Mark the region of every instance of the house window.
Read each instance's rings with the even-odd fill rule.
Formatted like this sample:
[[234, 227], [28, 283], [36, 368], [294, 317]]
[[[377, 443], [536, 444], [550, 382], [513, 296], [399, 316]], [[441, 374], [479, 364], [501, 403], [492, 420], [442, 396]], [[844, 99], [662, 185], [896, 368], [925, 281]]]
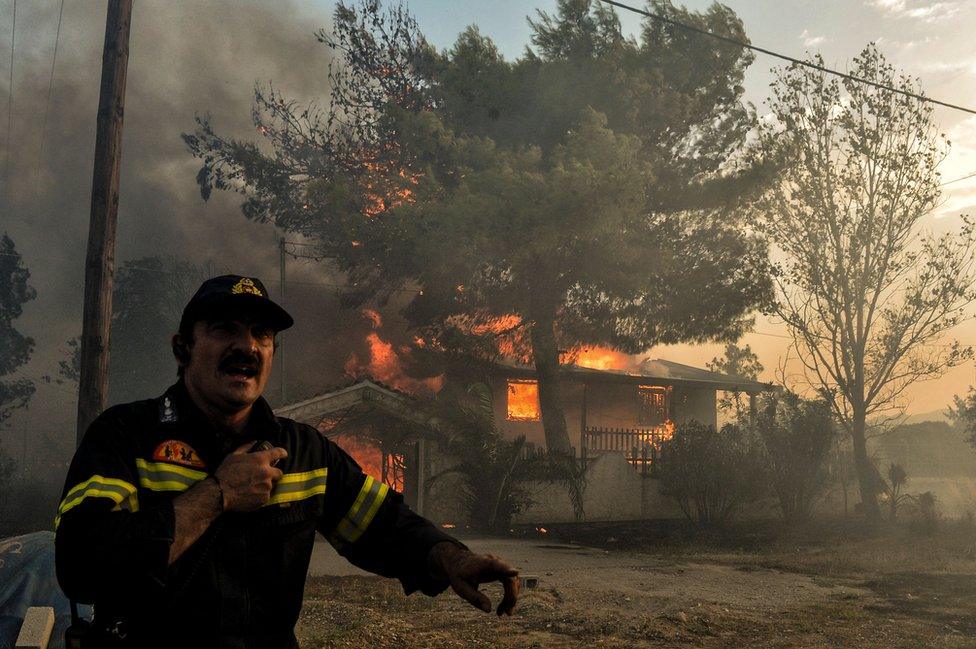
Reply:
[[670, 407], [671, 387], [638, 385], [638, 426], [658, 426], [663, 425], [670, 420]]
[[507, 419], [514, 421], [540, 421], [540, 410], [537, 380], [519, 380], [509, 379], [507, 387]]

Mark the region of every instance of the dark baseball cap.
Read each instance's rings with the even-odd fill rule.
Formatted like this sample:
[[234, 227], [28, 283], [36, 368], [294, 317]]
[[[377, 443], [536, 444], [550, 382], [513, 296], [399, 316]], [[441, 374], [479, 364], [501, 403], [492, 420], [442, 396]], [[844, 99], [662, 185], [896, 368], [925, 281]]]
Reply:
[[238, 275], [224, 275], [209, 279], [204, 282], [185, 306], [180, 323], [180, 331], [193, 326], [194, 322], [207, 319], [217, 315], [245, 313], [259, 317], [276, 331], [281, 331], [292, 326], [294, 322], [292, 317], [280, 306], [268, 297], [268, 291], [258, 278]]

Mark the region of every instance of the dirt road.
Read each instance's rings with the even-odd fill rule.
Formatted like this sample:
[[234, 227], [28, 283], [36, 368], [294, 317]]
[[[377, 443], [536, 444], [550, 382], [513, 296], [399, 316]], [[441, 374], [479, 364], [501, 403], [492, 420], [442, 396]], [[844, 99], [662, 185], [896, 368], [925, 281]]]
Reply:
[[[541, 540], [495, 539], [465, 540], [473, 550], [501, 555], [517, 566], [523, 575], [538, 577], [538, 587], [524, 591], [516, 617], [501, 619], [474, 611], [449, 592], [435, 599], [402, 595], [397, 583], [368, 576], [345, 563], [325, 544], [316, 545], [305, 609], [299, 628], [303, 647], [735, 647], [855, 647], [859, 649], [888, 647], [976, 647], [976, 617], [972, 607], [976, 580], [965, 575], [933, 574], [818, 574], [774, 567], [756, 556], [740, 554], [703, 554], [683, 557], [649, 552], [606, 550]], [[501, 589], [487, 586], [488, 593], [497, 601]]]
[[[711, 563], [676, 563], [672, 560], [645, 554], [617, 552], [539, 540], [507, 539], [466, 539], [465, 543], [474, 551], [499, 555], [518, 568], [522, 575], [536, 577], [540, 588], [564, 592], [599, 593], [601, 598], [622, 602], [659, 600], [669, 611], [705, 603], [723, 606], [747, 607], [768, 612], [864, 596], [869, 592], [848, 583], [828, 582], [800, 574], [771, 569], [738, 567]], [[339, 557], [327, 543], [320, 542], [315, 545], [309, 576], [370, 576]]]

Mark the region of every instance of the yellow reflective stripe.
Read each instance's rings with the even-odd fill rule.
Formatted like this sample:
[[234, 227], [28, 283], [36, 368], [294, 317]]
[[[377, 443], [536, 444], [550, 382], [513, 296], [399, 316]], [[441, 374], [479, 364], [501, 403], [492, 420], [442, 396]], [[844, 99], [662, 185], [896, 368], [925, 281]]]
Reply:
[[185, 491], [208, 475], [206, 472], [164, 462], [149, 462], [142, 458], [137, 458], [136, 463], [139, 474], [140, 486], [153, 491]]
[[69, 490], [62, 502], [68, 501], [72, 496], [85, 489], [90, 485], [94, 483], [106, 486], [114, 486], [119, 487], [126, 491], [134, 491], [135, 487], [130, 483], [120, 479], [104, 477], [96, 474], [87, 480], [77, 485]]
[[267, 505], [277, 504], [302, 500], [318, 495], [326, 493], [326, 486], [323, 484], [305, 490], [294, 492], [286, 492], [272, 495], [269, 499]]
[[55, 531], [59, 525], [62, 516], [88, 498], [102, 497], [112, 500], [114, 504], [113, 509], [122, 509], [123, 501], [129, 508], [135, 501], [135, 507], [138, 507], [137, 491], [135, 486], [121, 479], [109, 478], [99, 475], [94, 476], [70, 489], [60, 504], [54, 523]]
[[136, 464], [141, 474], [143, 470], [148, 473], [169, 473], [176, 474], [197, 481], [204, 479], [208, 475], [207, 472], [193, 469], [180, 465], [164, 462], [150, 462], [142, 458], [136, 458]]
[[192, 485], [185, 482], [172, 480], [153, 480], [146, 478], [140, 478], [140, 486], [153, 491], [187, 491]]
[[327, 476], [327, 467], [303, 472], [284, 474], [277, 484], [287, 484], [297, 482], [302, 482], [322, 478]]
[[367, 476], [354, 503], [337, 527], [337, 533], [346, 541], [351, 543], [356, 541], [363, 534], [370, 524], [379, 508], [385, 499], [389, 489], [387, 485], [371, 477]]
[[327, 474], [327, 467], [309, 471], [294, 473], [284, 474], [281, 479], [277, 482], [269, 500], [266, 505], [278, 504], [306, 499], [326, 492]]
[[112, 511], [122, 511], [139, 512], [138, 492], [134, 492], [124, 500], [113, 507]]

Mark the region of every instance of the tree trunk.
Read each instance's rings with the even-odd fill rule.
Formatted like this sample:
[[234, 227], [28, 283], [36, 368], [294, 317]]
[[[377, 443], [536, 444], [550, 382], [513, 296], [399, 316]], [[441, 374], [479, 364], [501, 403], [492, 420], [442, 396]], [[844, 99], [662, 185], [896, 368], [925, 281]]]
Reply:
[[855, 411], [852, 423], [852, 435], [853, 441], [854, 463], [858, 479], [863, 513], [869, 521], [876, 521], [880, 519], [880, 512], [877, 499], [877, 482], [875, 469], [867, 454], [865, 430], [865, 413]]
[[564, 412], [559, 377], [559, 352], [554, 333], [554, 323], [552, 319], [542, 320], [537, 319], [532, 325], [530, 333], [537, 378], [541, 418], [544, 430], [548, 452], [553, 453], [562, 453], [568, 455], [572, 453]]

